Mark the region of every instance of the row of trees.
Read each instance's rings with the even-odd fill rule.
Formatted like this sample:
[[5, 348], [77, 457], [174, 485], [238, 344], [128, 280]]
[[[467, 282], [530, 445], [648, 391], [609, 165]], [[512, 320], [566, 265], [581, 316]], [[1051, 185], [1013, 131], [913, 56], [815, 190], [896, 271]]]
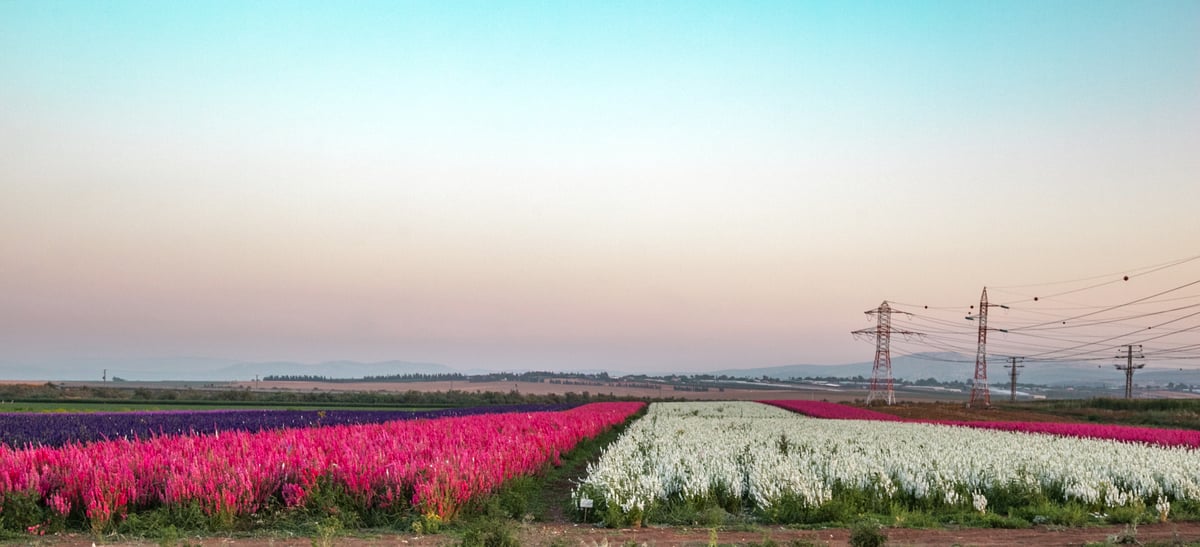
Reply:
[[601, 393], [592, 394], [588, 391], [541, 395], [520, 393], [515, 390], [507, 392], [463, 390], [432, 392], [410, 390], [402, 392], [332, 391], [319, 390], [309, 391], [278, 390], [165, 388], [76, 386], [48, 383], [40, 385], [18, 384], [0, 385], [0, 400], [30, 402], [162, 402], [213, 404], [230, 403], [243, 403], [259, 405], [323, 404], [359, 406], [399, 406], [410, 407], [433, 406], [474, 406], [504, 404], [561, 403], [580, 403], [635, 399]]

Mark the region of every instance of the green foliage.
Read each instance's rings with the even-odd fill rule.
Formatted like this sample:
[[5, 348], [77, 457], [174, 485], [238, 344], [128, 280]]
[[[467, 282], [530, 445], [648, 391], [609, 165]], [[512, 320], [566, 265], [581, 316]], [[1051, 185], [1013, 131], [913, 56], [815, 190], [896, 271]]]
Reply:
[[468, 525], [467, 529], [463, 533], [460, 545], [464, 547], [520, 547], [521, 543], [517, 538], [510, 523], [502, 520], [486, 518], [476, 520]]
[[1136, 526], [1137, 523], [1153, 522], [1154, 518], [1142, 503], [1133, 503], [1127, 506], [1108, 508], [1106, 521], [1113, 524], [1128, 524]]
[[1063, 505], [1053, 512], [1049, 522], [1057, 525], [1070, 526], [1083, 526], [1092, 523], [1093, 520], [1087, 508], [1083, 505], [1077, 502], [1070, 502]]
[[0, 501], [0, 529], [16, 532], [27, 533], [31, 527], [42, 526], [50, 520], [50, 512], [39, 503], [37, 493], [9, 492]]
[[985, 494], [987, 498], [987, 508], [989, 512], [1004, 514], [1014, 511], [1019, 511], [1032, 506], [1042, 506], [1050, 501], [1045, 492], [1031, 485], [1013, 484], [1002, 487], [988, 489]]
[[531, 511], [535, 499], [539, 497], [539, 482], [531, 477], [516, 477], [508, 482], [496, 492], [485, 500], [483, 513], [488, 516], [500, 518], [523, 519], [528, 515], [532, 518]]
[[1018, 517], [1006, 516], [990, 512], [982, 515], [985, 526], [989, 528], [1014, 529], [1023, 529], [1031, 527], [1031, 523]]
[[159, 546], [162, 547], [172, 547], [178, 544], [180, 539], [180, 535], [177, 529], [174, 525], [171, 525], [161, 531]]
[[1046, 412], [1051, 412], [1063, 417], [1080, 419], [1100, 423], [1111, 423], [1143, 426], [1200, 429], [1200, 399], [1136, 399], [1095, 398], [1083, 400], [1056, 400], [1016, 404], [1009, 407]]
[[1136, 523], [1129, 523], [1123, 531], [1108, 538], [1108, 543], [1116, 545], [1141, 545], [1141, 542], [1137, 540], [1137, 528]]
[[437, 514], [429, 513], [413, 520], [410, 527], [413, 532], [419, 534], [435, 534], [440, 532], [444, 523], [442, 519]]
[[1194, 501], [1186, 501], [1176, 500], [1171, 502], [1170, 519], [1176, 521], [1193, 521], [1200, 520], [1200, 502]]
[[747, 547], [778, 547], [778, 543], [768, 537], [764, 535], [763, 542], [751, 542], [747, 544]]
[[646, 511], [644, 519], [648, 523], [693, 526], [719, 526], [734, 522], [738, 519], [734, 514], [729, 513], [715, 497], [704, 497], [673, 501], [667, 503], [655, 504]]
[[119, 534], [150, 538], [175, 540], [180, 535], [186, 532], [209, 533], [222, 529], [213, 519], [205, 513], [199, 503], [193, 503], [160, 507], [133, 512], [116, 524], [115, 531]]
[[313, 547], [330, 547], [333, 543], [334, 538], [343, 530], [343, 522], [333, 514], [315, 524], [315, 534], [312, 540]]
[[900, 503], [894, 503], [888, 514], [892, 517], [892, 527], [921, 528], [936, 528], [941, 524], [932, 512], [918, 509], [911, 509]]
[[798, 496], [787, 494], [771, 505], [758, 511], [758, 517], [767, 522], [785, 524], [834, 524], [843, 522], [847, 518], [859, 514], [853, 496], [841, 496], [835, 495], [832, 500], [815, 507], [807, 505], [805, 501]]
[[887, 537], [876, 523], [867, 521], [863, 521], [858, 523], [851, 527], [849, 540], [849, 544], [853, 547], [880, 547], [886, 544]]

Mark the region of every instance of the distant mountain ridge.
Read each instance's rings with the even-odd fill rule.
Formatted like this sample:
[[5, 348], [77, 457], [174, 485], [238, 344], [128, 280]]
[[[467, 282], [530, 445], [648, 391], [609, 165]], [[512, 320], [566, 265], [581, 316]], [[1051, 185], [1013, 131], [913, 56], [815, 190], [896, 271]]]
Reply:
[[[109, 381], [116, 377], [134, 381], [199, 381], [210, 382], [243, 381], [274, 375], [301, 376], [321, 376], [333, 379], [344, 379], [407, 374], [486, 374], [502, 371], [482, 369], [460, 369], [442, 364], [396, 360], [373, 362], [337, 360], [314, 363], [283, 361], [249, 362], [226, 359], [178, 357], [174, 358], [112, 359], [82, 359], [48, 362], [0, 362], [0, 379], [45, 381], [80, 380], [100, 380], [106, 370]], [[1053, 363], [1027, 362], [1021, 370], [1017, 382], [1050, 386], [1109, 387], [1124, 385], [1124, 374], [1107, 362]], [[911, 381], [932, 378], [940, 382], [968, 381], [974, 376], [974, 356], [945, 352], [892, 357], [893, 378]], [[760, 378], [764, 376], [782, 379], [813, 377], [870, 378], [873, 366], [872, 361], [838, 365], [819, 365], [807, 364], [718, 370], [704, 373], [739, 378]], [[1139, 384], [1200, 383], [1200, 369], [1148, 367], [1136, 372], [1135, 382]], [[994, 358], [988, 362], [989, 381], [994, 385], [1008, 384], [1008, 377], [1004, 359]], [[661, 372], [656, 375], [691, 374], [695, 371]], [[607, 370], [613, 376], [624, 376], [628, 371]], [[588, 369], [587, 373], [603, 372]]]
[[211, 382], [244, 381], [271, 375], [320, 376], [337, 379], [410, 374], [439, 374], [466, 373], [442, 364], [400, 361], [362, 362], [343, 360], [314, 363], [304, 363], [285, 361], [250, 362], [222, 359], [194, 358], [150, 358], [125, 360], [111, 359], [85, 359], [62, 362], [21, 364], [0, 362], [0, 379], [23, 380], [99, 380], [106, 375], [109, 380], [116, 378], [134, 381], [207, 381]]
[[[1065, 386], [1088, 386], [1092, 387], [1124, 385], [1124, 373], [1114, 368], [1113, 363], [1079, 362], [1045, 363], [1029, 362], [1020, 369], [1017, 382], [1060, 387]], [[932, 378], [940, 382], [962, 381], [967, 382], [974, 378], [975, 357], [949, 352], [899, 356], [891, 358], [892, 378], [913, 381]], [[755, 368], [717, 370], [709, 374], [746, 378], [758, 378], [764, 376], [782, 379], [813, 377], [828, 377], [851, 378], [858, 376], [868, 378], [872, 375], [873, 361], [838, 365], [813, 365], [805, 364]], [[1156, 368], [1148, 367], [1135, 373], [1135, 383], [1167, 384], [1172, 382], [1195, 384], [1200, 383], [1200, 370], [1181, 368]], [[991, 384], [1007, 383], [1009, 378], [1006, 359], [988, 359], [988, 377]]]

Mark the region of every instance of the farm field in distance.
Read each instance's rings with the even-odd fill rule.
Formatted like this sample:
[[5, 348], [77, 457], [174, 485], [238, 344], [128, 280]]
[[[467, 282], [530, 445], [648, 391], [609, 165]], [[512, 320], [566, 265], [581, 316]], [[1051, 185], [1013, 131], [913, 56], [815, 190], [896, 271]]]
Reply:
[[[818, 494], [806, 505], [787, 495], [735, 490], [717, 479], [713, 491], [699, 490], [638, 516], [605, 522], [603, 496], [593, 495], [594, 510], [584, 514], [579, 508], [580, 489], [614, 445], [616, 430], [605, 439], [562, 451], [560, 465], [539, 464], [513, 478], [454, 502], [450, 511], [434, 509], [431, 503], [385, 509], [368, 501], [385, 483], [352, 493], [323, 479], [325, 472], [317, 472], [312, 482], [270, 478], [252, 490], [264, 493], [255, 510], [261, 525], [241, 515], [255, 504], [243, 500], [227, 508], [198, 499], [198, 505], [148, 501], [133, 492], [127, 506], [129, 518], [112, 509], [108, 522], [85, 509], [70, 509], [55, 518], [53, 505], [44, 501], [32, 530], [13, 530], [14, 511], [0, 509], [0, 522], [10, 540], [32, 539], [44, 544], [212, 542], [253, 545], [317, 543], [323, 536], [339, 544], [457, 545], [482, 537], [507, 537], [522, 544], [541, 545], [624, 543], [707, 545], [714, 537], [719, 544], [760, 545], [770, 540], [776, 544], [847, 545], [854, 528], [866, 522], [879, 527], [894, 545], [972, 544], [977, 545], [1101, 543], [1122, 537], [1134, 521], [1139, 541], [1200, 541], [1200, 525], [1196, 503], [1180, 493], [1134, 502], [1128, 490], [1110, 494], [1114, 501], [1124, 494], [1126, 502], [1108, 508], [1103, 490], [1093, 499], [1050, 503], [1061, 486], [1051, 480], [1042, 494], [956, 487], [938, 492], [938, 504], [895, 492], [876, 500], [867, 495], [883, 483], [847, 491], [844, 484]], [[995, 401], [991, 408], [965, 408], [961, 401], [902, 401], [892, 406], [873, 405], [870, 410], [909, 420], [1100, 423], [1200, 429], [1195, 401], [1043, 401], [1012, 404]], [[651, 404], [651, 414], [634, 420], [628, 428], [660, 420], [653, 409], [665, 404], [686, 418], [695, 404], [701, 416], [715, 408], [739, 408], [751, 413], [766, 412], [775, 417], [755, 419], [796, 427], [826, 422], [747, 401], [777, 399], [805, 402], [837, 399], [799, 395], [793, 390], [727, 390], [723, 393], [671, 393], [677, 402]], [[157, 409], [160, 404], [183, 411], [199, 390], [173, 390], [177, 401], [146, 399], [134, 403], [78, 402], [80, 410]], [[765, 440], [762, 454], [813, 453], [802, 444], [812, 434], [781, 431], [763, 436], [742, 431], [741, 438]], [[332, 411], [364, 391], [352, 389], [360, 384], [337, 384], [314, 394], [306, 383], [293, 392], [330, 399], [327, 403], [295, 403], [306, 409]], [[563, 394], [522, 384], [504, 393], [509, 398], [541, 402]], [[232, 408], [284, 408], [271, 401], [224, 401]], [[22, 403], [58, 412], [74, 403], [63, 400]], [[213, 389], [213, 393], [254, 393], [275, 398], [280, 390]], [[62, 384], [56, 393], [97, 394], [84, 385]], [[194, 406], [201, 411], [220, 408], [221, 401], [209, 400]], [[891, 422], [862, 422], [883, 431], [895, 432]], [[370, 392], [407, 393], [408, 383]], [[772, 509], [754, 504], [772, 497], [783, 504]], [[974, 493], [987, 497], [987, 506], [980, 512]], [[424, 400], [412, 410], [427, 410], [438, 403]], [[661, 445], [675, 434], [651, 435]], [[592, 394], [610, 399], [619, 395], [596, 390]], [[907, 472], [885, 471], [894, 481]], [[641, 464], [618, 465], [618, 469], [639, 469]], [[354, 403], [345, 410], [361, 410], [364, 403]], [[994, 433], [978, 432], [980, 438], [996, 438]], [[385, 403], [400, 411], [401, 400]], [[777, 478], [762, 484], [788, 484]], [[416, 490], [394, 499], [414, 497]], [[706, 399], [719, 394], [727, 396], [722, 400]], [[167, 391], [142, 392], [143, 397]], [[463, 406], [441, 401], [443, 407]], [[863, 408], [848, 400], [848, 408]], [[305, 459], [321, 462], [323, 455]], [[193, 506], [192, 514], [178, 509]]]

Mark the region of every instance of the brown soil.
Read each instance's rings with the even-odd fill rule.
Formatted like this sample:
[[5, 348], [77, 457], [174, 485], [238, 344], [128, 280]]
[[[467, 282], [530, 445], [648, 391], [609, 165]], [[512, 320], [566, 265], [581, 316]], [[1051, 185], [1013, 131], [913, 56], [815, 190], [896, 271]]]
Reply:
[[[1023, 530], [963, 529], [927, 530], [897, 528], [884, 530], [890, 545], [936, 546], [957, 545], [997, 546], [1018, 545], [1079, 545], [1090, 542], [1103, 542], [1126, 531], [1124, 526], [1105, 526], [1101, 527], [1067, 529], [1042, 527]], [[556, 541], [570, 545], [622, 545], [631, 541], [639, 545], [708, 545], [714, 537], [709, 529], [669, 528], [650, 528], [614, 530], [558, 525], [530, 525], [523, 530], [521, 538], [524, 545], [548, 545]], [[784, 546], [793, 541], [808, 542], [817, 545], [844, 546], [849, 544], [849, 531], [844, 529], [810, 530], [793, 530], [776, 527], [766, 527], [755, 531], [722, 531], [715, 533], [718, 544], [748, 545], [769, 540]], [[1136, 533], [1137, 541], [1171, 541], [1177, 538], [1186, 541], [1200, 541], [1200, 523], [1140, 525]]]
[[[888, 528], [882, 531], [892, 546], [940, 546], [953, 545], [976, 546], [1077, 546], [1089, 543], [1113, 542], [1130, 531], [1124, 526], [1098, 526], [1082, 528], [1041, 527], [1019, 530], [987, 529], [922, 529]], [[705, 528], [651, 527], [632, 529], [607, 529], [584, 525], [531, 523], [519, 527], [517, 535], [522, 545], [537, 546], [560, 545], [597, 547], [633, 544], [641, 546], [706, 546], [714, 539], [714, 531]], [[799, 530], [776, 527], [765, 527], [752, 531], [716, 531], [715, 538], [720, 545], [745, 545], [761, 544], [769, 540], [781, 545], [796, 542], [822, 546], [839, 547], [849, 545], [849, 531], [845, 529]], [[1200, 541], [1200, 523], [1140, 524], [1132, 537], [1142, 543], [1183, 544]], [[457, 538], [448, 534], [428, 536], [399, 534], [362, 537], [335, 538], [331, 544], [350, 546], [405, 545], [427, 547], [453, 545]], [[235, 538], [207, 537], [185, 539], [192, 545], [231, 545], [249, 547], [270, 546], [305, 547], [317, 544], [313, 538]], [[52, 546], [129, 545], [156, 545], [152, 542], [112, 543], [82, 535], [64, 535], [32, 539], [31, 543]]]
[[889, 406], [872, 406], [871, 410], [911, 419], [961, 421], [1018, 421], [1041, 422], [1078, 422], [1079, 420], [1060, 414], [998, 407], [982, 408], [976, 407], [968, 408], [963, 402], [900, 402]]

